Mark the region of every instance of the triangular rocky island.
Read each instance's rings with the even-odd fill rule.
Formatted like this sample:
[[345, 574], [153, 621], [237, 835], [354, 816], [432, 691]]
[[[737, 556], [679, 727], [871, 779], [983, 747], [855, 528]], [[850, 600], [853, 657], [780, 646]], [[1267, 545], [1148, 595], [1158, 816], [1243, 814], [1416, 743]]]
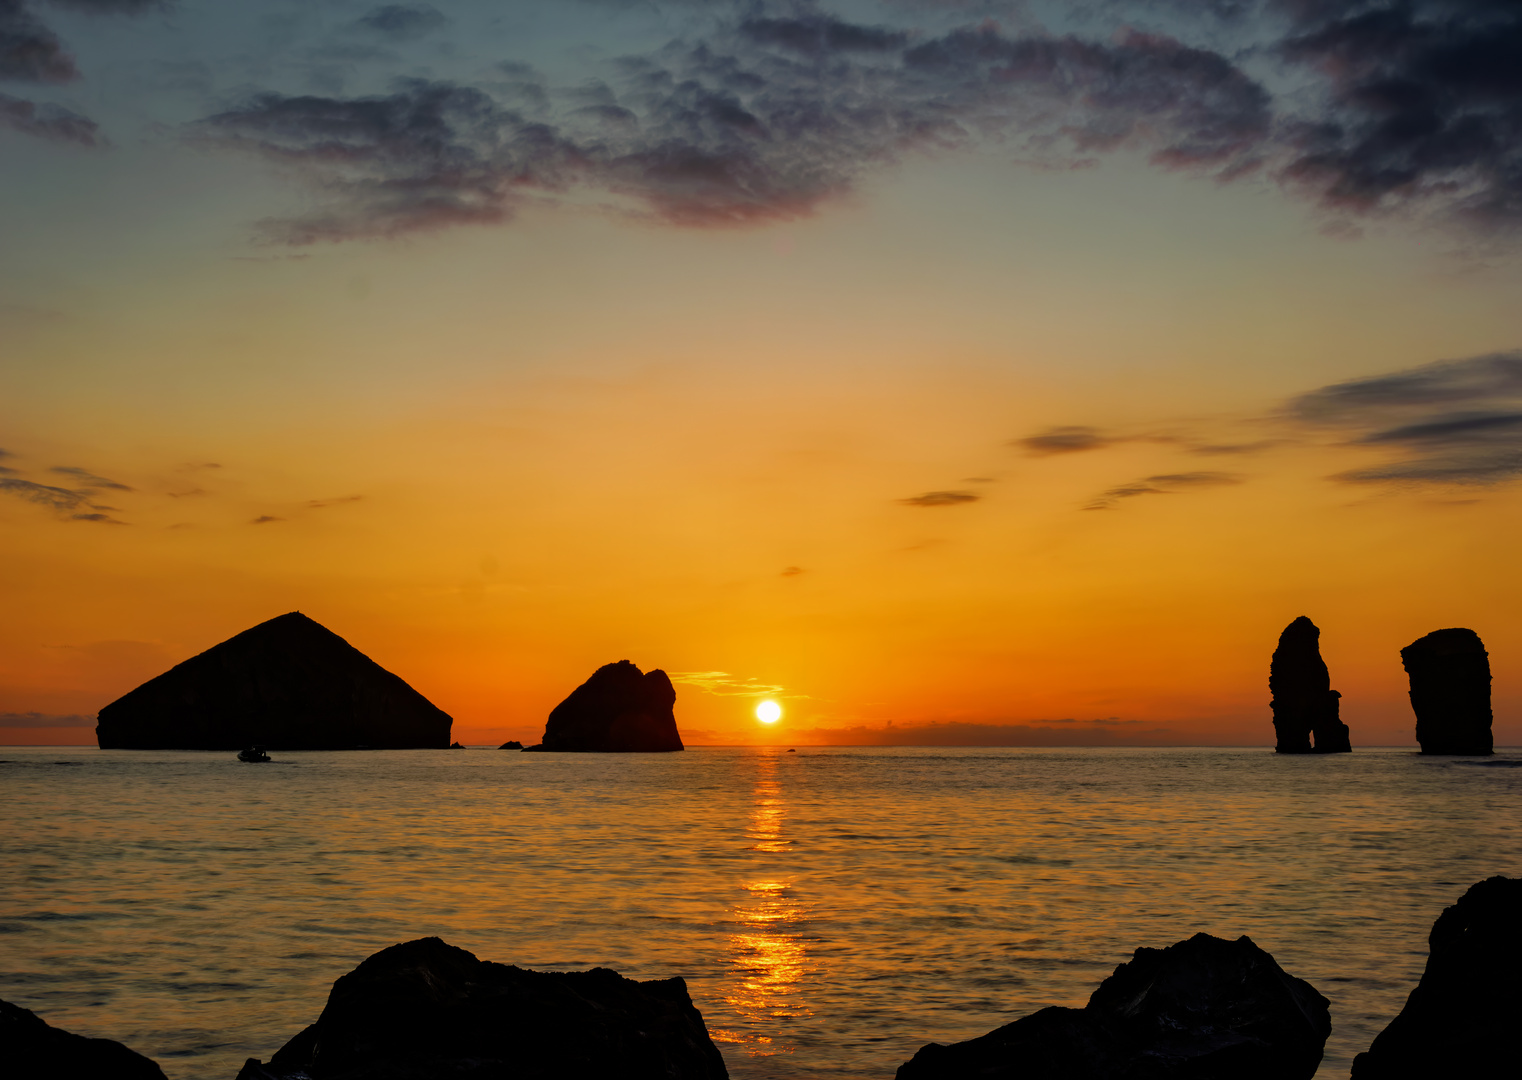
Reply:
[[100, 710], [96, 732], [101, 749], [170, 749], [235, 750], [256, 745], [275, 750], [440, 749], [449, 747], [452, 719], [399, 677], [381, 667], [342, 638], [299, 612], [290, 612], [255, 626], [155, 677]]

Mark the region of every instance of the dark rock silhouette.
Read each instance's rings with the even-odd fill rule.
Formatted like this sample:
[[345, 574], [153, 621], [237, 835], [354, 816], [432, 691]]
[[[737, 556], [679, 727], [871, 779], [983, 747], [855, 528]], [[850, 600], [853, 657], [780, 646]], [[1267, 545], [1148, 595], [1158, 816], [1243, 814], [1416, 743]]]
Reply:
[[87, 1037], [52, 1027], [28, 1010], [0, 1000], [0, 1063], [5, 1075], [17, 1078], [46, 1078], [50, 1080], [165, 1080], [164, 1073], [154, 1061], [113, 1040]]
[[255, 745], [275, 750], [402, 749], [448, 747], [452, 719], [397, 676], [379, 666], [335, 634], [297, 611], [255, 626], [157, 676], [100, 710], [96, 732], [100, 748], [236, 750]]
[[1311, 985], [1284, 972], [1269, 955], [1244, 936], [1230, 942], [1203, 933], [1163, 949], [1140, 948], [1094, 991], [1085, 1009], [1048, 1007], [973, 1040], [950, 1045], [928, 1044], [896, 1071], [898, 1080], [1233, 1080], [1308, 1080], [1316, 1073], [1331, 1028], [1328, 1003]]
[[504, 750], [520, 750], [524, 749], [523, 744], [517, 740], [508, 740], [498, 748]]
[[1304, 615], [1290, 623], [1281, 634], [1271, 662], [1269, 681], [1277, 753], [1293, 754], [1350, 752], [1349, 729], [1339, 719], [1339, 693], [1330, 689], [1329, 672], [1319, 652], [1319, 629]]
[[1437, 1077], [1497, 1077], [1517, 1075], [1522, 1058], [1522, 977], [1522, 880], [1496, 876], [1471, 886], [1455, 905], [1445, 909], [1434, 924], [1429, 937], [1429, 958], [1422, 977], [1399, 1015], [1375, 1038], [1369, 1050], [1355, 1057], [1352, 1069], [1353, 1080], [1432, 1080]]
[[465, 745], [456, 741], [451, 743], [448, 747], [450, 749], [466, 749]]
[[425, 938], [382, 949], [336, 981], [318, 1021], [295, 1036], [265, 1064], [250, 1058], [236, 1080], [433, 1080], [442, 1076], [464, 1080], [610, 1080], [724, 1080], [728, 1072], [681, 978], [635, 982], [603, 967], [581, 972], [540, 972], [484, 961], [437, 938]]
[[1416, 736], [1423, 754], [1462, 755], [1489, 755], [1493, 753], [1490, 669], [1488, 655], [1479, 636], [1472, 630], [1461, 628], [1435, 630], [1401, 650], [1401, 659], [1410, 681], [1410, 701], [1416, 717]]
[[645, 673], [627, 660], [602, 666], [550, 713], [542, 743], [526, 749], [533, 751], [614, 752], [680, 751], [684, 749], [674, 718], [675, 691], [665, 672], [658, 669]]

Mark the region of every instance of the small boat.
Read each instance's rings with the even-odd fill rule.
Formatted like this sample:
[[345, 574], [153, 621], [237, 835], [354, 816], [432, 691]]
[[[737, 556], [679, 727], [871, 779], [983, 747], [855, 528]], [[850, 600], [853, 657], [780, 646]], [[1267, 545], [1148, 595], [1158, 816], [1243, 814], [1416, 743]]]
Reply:
[[269, 762], [271, 759], [267, 753], [260, 747], [255, 746], [243, 750], [238, 753], [238, 760], [245, 762]]

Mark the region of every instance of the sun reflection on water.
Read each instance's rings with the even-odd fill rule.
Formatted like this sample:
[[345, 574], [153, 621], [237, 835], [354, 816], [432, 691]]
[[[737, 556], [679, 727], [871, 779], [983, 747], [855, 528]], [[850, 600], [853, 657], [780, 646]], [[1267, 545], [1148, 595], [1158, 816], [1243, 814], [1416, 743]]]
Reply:
[[745, 894], [730, 911], [738, 928], [729, 936], [730, 976], [722, 998], [736, 1016], [747, 1022], [747, 1031], [715, 1030], [711, 1033], [717, 1042], [737, 1045], [745, 1054], [755, 1057], [792, 1053], [793, 1047], [784, 1040], [788, 1021], [810, 1017], [814, 1013], [801, 995], [803, 978], [810, 974], [804, 930], [808, 905], [793, 894], [790, 877], [770, 857], [787, 853], [790, 841], [782, 836], [785, 814], [776, 758], [767, 756], [760, 758], [751, 814], [746, 831], [752, 851], [763, 854], [756, 868], [758, 873], [744, 884]]

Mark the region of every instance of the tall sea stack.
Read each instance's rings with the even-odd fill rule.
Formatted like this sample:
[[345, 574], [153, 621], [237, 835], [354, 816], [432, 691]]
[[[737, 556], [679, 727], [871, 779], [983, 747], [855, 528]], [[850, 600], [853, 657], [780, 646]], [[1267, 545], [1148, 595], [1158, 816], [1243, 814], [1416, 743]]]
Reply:
[[684, 750], [674, 718], [675, 690], [665, 672], [658, 669], [645, 673], [627, 660], [602, 666], [550, 713], [542, 743], [526, 749], [535, 751], [594, 752], [656, 752]]
[[100, 710], [96, 735], [102, 749], [175, 749], [234, 750], [256, 745], [275, 750], [427, 749], [448, 747], [452, 719], [405, 682], [305, 615], [294, 611], [255, 626], [157, 676]]
[[1493, 751], [1491, 696], [1491, 676], [1487, 653], [1477, 633], [1464, 627], [1436, 630], [1401, 650], [1402, 663], [1410, 679], [1410, 701], [1416, 717], [1416, 737], [1424, 754], [1455, 755], [1491, 755]]
[[1319, 652], [1319, 629], [1306, 616], [1299, 616], [1281, 634], [1271, 661], [1269, 681], [1277, 753], [1294, 754], [1350, 752], [1349, 728], [1339, 718], [1340, 693], [1330, 689], [1329, 672]]

